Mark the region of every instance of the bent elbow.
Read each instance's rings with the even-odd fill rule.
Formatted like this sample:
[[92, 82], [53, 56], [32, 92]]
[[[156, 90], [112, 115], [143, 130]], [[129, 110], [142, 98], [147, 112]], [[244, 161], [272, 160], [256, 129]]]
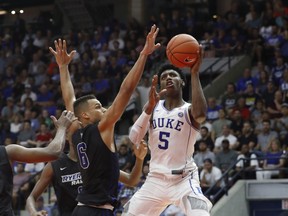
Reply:
[[204, 122], [205, 122], [206, 118], [206, 114], [202, 114], [204, 113], [198, 115], [197, 114], [194, 118], [196, 122], [200, 124]]

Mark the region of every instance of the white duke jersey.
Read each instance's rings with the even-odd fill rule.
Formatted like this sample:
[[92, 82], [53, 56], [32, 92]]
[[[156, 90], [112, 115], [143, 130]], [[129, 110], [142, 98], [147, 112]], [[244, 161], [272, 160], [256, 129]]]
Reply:
[[150, 173], [172, 174], [171, 173], [172, 170], [179, 170], [183, 169], [188, 170], [193, 170], [198, 169], [193, 159], [194, 147], [199, 130], [194, 127], [191, 122], [188, 109], [191, 104], [186, 102], [180, 107], [175, 108], [169, 111], [164, 106], [164, 100], [160, 100], [156, 106], [153, 112], [153, 118], [150, 126], [148, 131], [149, 133], [149, 146], [151, 153], [150, 169]]

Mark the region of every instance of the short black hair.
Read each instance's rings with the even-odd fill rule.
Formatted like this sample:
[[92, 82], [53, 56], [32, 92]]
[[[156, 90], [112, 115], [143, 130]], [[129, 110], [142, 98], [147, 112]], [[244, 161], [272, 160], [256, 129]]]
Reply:
[[207, 131], [205, 132], [209, 132], [208, 128], [205, 126], [203, 126], [199, 129], [203, 129]]
[[96, 97], [92, 94], [88, 94], [90, 95], [85, 95], [79, 98], [73, 103], [73, 107], [75, 115], [75, 116], [79, 117], [81, 108], [86, 104], [88, 100], [92, 99], [96, 99]]
[[213, 163], [211, 159], [209, 158], [207, 158], [203, 160], [203, 163], [207, 162], [211, 164]]
[[177, 72], [182, 80], [183, 80], [185, 84], [186, 82], [186, 77], [180, 68], [173, 66], [175, 65], [169, 64], [165, 64], [161, 66], [159, 70], [157, 76], [158, 74], [158, 83], [160, 86], [160, 77], [163, 72], [167, 70], [173, 70]]

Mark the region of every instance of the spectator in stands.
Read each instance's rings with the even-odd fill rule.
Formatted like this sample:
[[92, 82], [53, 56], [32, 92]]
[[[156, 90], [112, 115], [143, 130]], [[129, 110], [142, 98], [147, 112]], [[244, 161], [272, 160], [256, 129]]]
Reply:
[[22, 146], [28, 147], [29, 146], [31, 147], [28, 142], [30, 140], [35, 140], [35, 132], [32, 128], [31, 125], [31, 121], [27, 120], [26, 119], [23, 123], [23, 127], [20, 131], [17, 138], [17, 143], [21, 145]]
[[243, 96], [245, 99], [245, 104], [247, 108], [251, 111], [255, 106], [257, 100], [260, 99], [261, 96], [257, 93], [256, 92], [256, 86], [252, 86], [254, 85], [251, 83], [247, 83], [245, 93], [244, 91]]
[[44, 123], [41, 123], [39, 132], [35, 135], [35, 140], [30, 140], [30, 138], [27, 142], [29, 146], [40, 147], [44, 147], [48, 145], [46, 144], [50, 144], [49, 143], [53, 138], [53, 136], [48, 129], [47, 125], [43, 122]]
[[280, 118], [276, 118], [275, 121], [275, 131], [279, 134], [279, 138], [281, 142], [281, 143], [285, 143], [283, 142], [285, 138], [288, 133], [288, 103], [283, 103], [281, 106], [281, 112], [282, 116]]
[[247, 143], [246, 143], [241, 146], [241, 149], [240, 153], [237, 158], [238, 163], [236, 165], [236, 171], [238, 171], [242, 179], [256, 179], [256, 169], [260, 168], [259, 167], [257, 156], [255, 153], [249, 151], [249, 147]]
[[274, 81], [270, 79], [266, 84], [266, 88], [261, 92], [261, 96], [265, 103], [266, 108], [268, 105], [273, 103], [276, 90], [277, 90], [277, 86], [276, 88]]
[[274, 98], [273, 103], [272, 101], [269, 105], [268, 103], [266, 107], [267, 108], [267, 112], [269, 112], [270, 116], [271, 119], [280, 118], [282, 115], [281, 111], [281, 107], [283, 102], [283, 96], [281, 91], [280, 90], [276, 90], [278, 91], [275, 91]]
[[198, 166], [199, 172], [203, 169], [204, 164], [204, 160], [208, 158], [211, 159], [212, 162], [215, 163], [215, 156], [214, 152], [211, 152], [208, 148], [207, 144], [204, 140], [200, 140], [199, 143], [199, 150], [194, 156], [194, 160], [197, 166]]
[[262, 61], [258, 61], [257, 64], [257, 66], [252, 69], [252, 73], [258, 78], [258, 84], [255, 89], [258, 94], [262, 95], [267, 88], [267, 84], [269, 80], [269, 73], [270, 71], [267, 65], [265, 65]]
[[14, 97], [8, 97], [6, 100], [6, 105], [2, 108], [1, 113], [1, 117], [6, 120], [10, 120], [14, 114], [18, 113], [20, 109], [16, 103], [15, 102], [13, 98]]
[[31, 98], [33, 102], [37, 101], [37, 96], [35, 92], [33, 91], [32, 90], [32, 86], [30, 84], [26, 84], [25, 86], [25, 90], [23, 94], [22, 93], [20, 101], [22, 105], [23, 104], [24, 104], [26, 98]]
[[257, 144], [256, 149], [257, 149], [263, 152], [267, 152], [269, 147], [269, 142], [270, 144], [271, 140], [278, 138], [278, 133], [272, 130], [271, 129], [271, 124], [270, 120], [263, 120], [262, 123], [263, 126], [261, 131], [257, 136], [258, 143]]
[[[51, 130], [55, 128], [53, 124], [53, 122], [50, 117], [49, 111], [47, 109], [43, 108], [39, 111], [41, 111], [40, 115], [37, 117], [39, 120], [40, 125], [39, 129], [41, 129], [40, 126], [41, 128], [41, 124], [45, 124], [48, 130]], [[36, 110], [36, 114], [37, 116], [37, 112]], [[56, 110], [55, 111], [56, 113]], [[61, 116], [61, 113], [60, 114]]]
[[260, 98], [260, 99], [256, 101], [256, 105], [255, 106], [251, 111], [251, 119], [254, 123], [254, 127], [255, 126], [261, 121], [261, 116], [262, 114], [266, 109], [264, 102], [262, 98]]
[[17, 163], [16, 173], [13, 177], [13, 191], [12, 195], [13, 203], [13, 208], [16, 209], [24, 209], [25, 203], [25, 201], [28, 195], [29, 191], [29, 183], [28, 181], [31, 175], [30, 173], [24, 171], [25, 164], [23, 163]]
[[247, 48], [246, 48], [248, 53], [249, 53], [252, 58], [253, 63], [254, 62], [261, 61], [263, 60], [263, 54], [262, 54], [264, 47], [265, 40], [261, 35], [259, 32], [258, 28], [254, 28], [248, 32]]
[[[250, 122], [251, 121], [246, 121], [243, 123], [242, 132], [242, 133], [240, 137], [238, 137], [238, 148], [237, 146], [236, 150], [239, 151], [242, 149], [242, 145], [247, 144], [248, 144], [252, 142], [255, 147], [258, 142], [257, 141], [257, 137], [254, 133], [254, 130]], [[249, 144], [251, 145], [253, 144]]]
[[218, 110], [218, 119], [216, 120], [212, 123], [212, 127], [211, 136], [212, 140], [214, 140], [222, 134], [223, 126], [227, 125], [230, 126], [232, 121], [226, 118], [226, 114], [225, 110], [221, 108], [221, 109]]
[[96, 79], [93, 83], [92, 81], [92, 91], [95, 95], [101, 102], [104, 107], [108, 106], [109, 100], [112, 99], [108, 96], [111, 88], [109, 80], [105, 78], [104, 70], [100, 69], [98, 70], [97, 71]]
[[215, 164], [222, 172], [223, 173], [236, 162], [238, 154], [237, 153], [237, 152], [229, 148], [230, 145], [229, 140], [226, 139], [222, 141], [222, 150], [219, 151], [221, 152], [216, 153], [216, 162]]
[[39, 91], [37, 93], [37, 99], [36, 104], [41, 106], [43, 108], [48, 109], [48, 110], [50, 114], [54, 114], [55, 110], [56, 109], [54, 100], [53, 95], [53, 94], [46, 84], [42, 84], [39, 88]]
[[[282, 35], [280, 34], [279, 27], [277, 25], [273, 25], [272, 28], [272, 34], [266, 38], [264, 48], [264, 53], [266, 54], [266, 58], [267, 60], [272, 57], [273, 57], [273, 53], [280, 47], [280, 45], [283, 41], [284, 40]], [[271, 63], [269, 63], [269, 66], [271, 66]]]
[[211, 123], [217, 119], [218, 119], [218, 112], [220, 108], [221, 110], [221, 106], [217, 104], [216, 98], [214, 97], [209, 97], [207, 100], [207, 107], [208, 105], [207, 112], [207, 120], [211, 122]]
[[229, 82], [226, 87], [226, 92], [225, 90], [224, 94], [221, 98], [221, 104], [223, 108], [224, 108], [227, 113], [229, 109], [233, 109], [236, 106], [238, 97], [239, 97], [238, 93], [236, 91], [236, 87], [234, 83], [230, 82]]
[[23, 103], [21, 107], [20, 106], [21, 111], [20, 111], [23, 116], [24, 116], [25, 111], [30, 111], [31, 113], [31, 111], [34, 107], [34, 103], [32, 99], [30, 98], [26, 98]]
[[222, 149], [223, 145], [223, 140], [228, 140], [229, 142], [229, 148], [232, 149], [236, 149], [237, 147], [237, 137], [232, 134], [231, 131], [230, 126], [226, 125], [225, 124], [222, 128], [222, 135], [216, 138], [215, 143], [215, 145], [214, 152], [217, 153]]
[[286, 29], [285, 28], [283, 34], [284, 38], [280, 48], [281, 52], [281, 54], [283, 57], [286, 63], [287, 63], [288, 59], [288, 50], [287, 52], [288, 48], [288, 30]]
[[[212, 164], [214, 164], [210, 158], [208, 158], [204, 160], [204, 165], [203, 169], [200, 173], [200, 184], [201, 188], [204, 193], [212, 186], [214, 186], [210, 193], [209, 194], [205, 194], [209, 196], [214, 194], [220, 189], [221, 185], [221, 180], [222, 174], [221, 170], [217, 167]], [[214, 185], [215, 184], [217, 185]]]
[[18, 113], [16, 114], [14, 114], [11, 119], [10, 122], [10, 131], [12, 135], [13, 133], [13, 137], [17, 137], [18, 134], [21, 129], [23, 124], [22, 121], [22, 116]]
[[242, 96], [240, 96], [237, 101], [237, 105], [230, 113], [232, 114], [235, 110], [239, 110], [241, 114], [242, 119], [245, 120], [249, 120], [250, 118], [251, 112], [246, 106], [246, 102], [244, 97]]
[[237, 140], [241, 135], [242, 134], [243, 122], [244, 122], [240, 112], [239, 110], [235, 110], [232, 112], [230, 128], [233, 135], [237, 137]]
[[129, 152], [129, 148], [127, 144], [122, 143], [119, 148], [118, 153], [118, 159], [119, 165], [119, 169], [124, 170], [131, 170], [132, 165], [131, 164], [131, 154]]
[[275, 177], [279, 177], [279, 169], [283, 167], [285, 162], [284, 158], [280, 158], [283, 156], [283, 152], [282, 152], [280, 147], [280, 143], [278, 139], [274, 139], [269, 142], [269, 146], [267, 151], [265, 155], [265, 158], [263, 166], [263, 170], [260, 170], [256, 172], [256, 176], [258, 180], [266, 179], [270, 179], [272, 176]]
[[45, 74], [45, 70], [42, 69], [46, 68], [46, 66], [44, 62], [40, 60], [40, 57], [38, 53], [34, 53], [33, 56], [33, 61], [29, 63], [28, 71], [29, 75], [32, 75], [34, 77], [35, 81], [35, 86], [41, 86], [39, 85], [43, 84]]
[[256, 88], [258, 84], [258, 80], [257, 78], [252, 76], [251, 69], [249, 68], [245, 68], [243, 72], [243, 76], [238, 80], [236, 84], [237, 90], [238, 93], [240, 94], [244, 93], [247, 87], [247, 84], [251, 83], [255, 89], [255, 86]]
[[276, 59], [276, 63], [271, 69], [271, 74], [272, 72], [271, 77], [274, 82], [275, 82], [276, 86], [278, 86], [280, 85], [283, 78], [284, 71], [288, 68], [288, 64], [286, 63], [285, 62], [282, 56], [277, 56]]
[[137, 90], [139, 94], [140, 104], [140, 108], [142, 109], [148, 100], [149, 96], [149, 92], [151, 87], [150, 80], [148, 75], [144, 75], [141, 80], [138, 86], [137, 85]]
[[207, 127], [205, 126], [201, 126], [200, 131], [200, 136], [198, 140], [196, 142], [194, 146], [195, 150], [195, 152], [199, 151], [199, 145], [201, 141], [205, 141], [205, 143], [206, 143], [209, 150], [212, 151], [214, 150], [214, 142], [211, 137], [210, 133]]
[[283, 79], [281, 81], [279, 88], [283, 94], [283, 101], [284, 103], [288, 103], [288, 69], [287, 67], [284, 71], [283, 75]]

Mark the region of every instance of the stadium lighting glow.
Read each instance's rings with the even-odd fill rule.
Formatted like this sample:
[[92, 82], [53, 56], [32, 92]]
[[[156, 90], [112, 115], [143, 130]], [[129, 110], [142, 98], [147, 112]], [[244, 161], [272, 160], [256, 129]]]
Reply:
[[13, 10], [11, 12], [12, 15], [16, 14], [16, 12], [17, 11]]
[[24, 12], [24, 10], [19, 10], [19, 13], [23, 14]]
[[0, 15], [4, 15], [8, 12], [7, 11], [3, 10], [0, 10]]

